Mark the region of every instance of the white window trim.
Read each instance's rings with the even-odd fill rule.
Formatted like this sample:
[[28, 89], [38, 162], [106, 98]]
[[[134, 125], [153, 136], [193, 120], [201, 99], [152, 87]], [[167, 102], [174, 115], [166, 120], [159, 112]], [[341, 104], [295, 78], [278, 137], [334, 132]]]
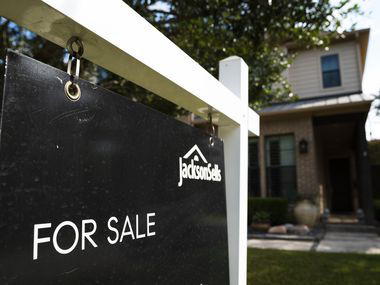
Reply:
[[[341, 56], [339, 52], [335, 51], [330, 51], [332, 52], [320, 52], [318, 55], [318, 59], [319, 63], [317, 65], [319, 69], [319, 73], [318, 77], [319, 81], [319, 88], [320, 92], [330, 92], [334, 93], [335, 92], [344, 91], [345, 89], [344, 79], [342, 66], [341, 63]], [[324, 56], [328, 56], [331, 55], [338, 55], [338, 61], [340, 74], [341, 86], [323, 88], [323, 78], [322, 73], [323, 75], [322, 64], [322, 57]]]

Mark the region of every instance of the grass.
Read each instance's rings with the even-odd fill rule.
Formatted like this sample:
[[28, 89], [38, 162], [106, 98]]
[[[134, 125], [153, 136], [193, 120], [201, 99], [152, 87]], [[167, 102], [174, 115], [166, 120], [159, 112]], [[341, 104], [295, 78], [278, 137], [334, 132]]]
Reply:
[[300, 284], [305, 285], [376, 285], [380, 284], [380, 255], [349, 254], [343, 253], [328, 253], [306, 252], [289, 251], [258, 249], [248, 249], [248, 285], [296, 285]]

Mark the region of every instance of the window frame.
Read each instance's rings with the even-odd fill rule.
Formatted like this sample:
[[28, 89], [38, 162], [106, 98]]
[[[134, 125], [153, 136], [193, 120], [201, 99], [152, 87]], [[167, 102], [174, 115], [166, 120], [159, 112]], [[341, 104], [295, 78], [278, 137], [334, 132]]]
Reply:
[[[296, 137], [294, 133], [285, 133], [283, 134], [278, 134], [265, 136], [264, 140], [265, 162], [266, 180], [267, 190], [268, 196], [273, 197], [283, 197], [289, 199], [290, 201], [295, 200], [296, 196], [298, 192], [297, 177], [297, 152]], [[281, 160], [279, 165], [270, 165], [270, 160], [268, 144], [269, 139], [274, 138], [278, 138], [279, 143], [281, 144], [281, 137], [285, 137], [290, 135], [293, 139], [292, 147], [294, 158], [294, 164], [290, 165], [285, 165], [281, 164]], [[292, 182], [288, 182], [284, 183], [289, 186], [289, 185], [293, 184], [293, 189], [289, 191], [283, 191], [288, 187], [284, 187], [279, 191], [282, 193], [276, 193], [276, 189], [272, 189], [272, 185], [275, 185], [274, 181], [271, 181], [273, 171], [286, 171], [290, 169], [292, 171], [294, 178]], [[281, 158], [281, 146], [278, 153]], [[283, 181], [280, 181], [280, 184], [284, 184]], [[287, 149], [284, 151], [288, 151], [291, 149]]]
[[[342, 80], [341, 69], [340, 58], [339, 53], [332, 53], [330, 54], [325, 54], [320, 56], [320, 65], [322, 86], [323, 90], [327, 89], [336, 88], [342, 87]], [[327, 70], [325, 71], [323, 68], [323, 60], [327, 58], [332, 58], [330, 57], [335, 57], [337, 60], [337, 69]], [[336, 85], [329, 85], [327, 87], [324, 79], [324, 75], [327, 73], [331, 73], [333, 72], [338, 74], [338, 84]]]

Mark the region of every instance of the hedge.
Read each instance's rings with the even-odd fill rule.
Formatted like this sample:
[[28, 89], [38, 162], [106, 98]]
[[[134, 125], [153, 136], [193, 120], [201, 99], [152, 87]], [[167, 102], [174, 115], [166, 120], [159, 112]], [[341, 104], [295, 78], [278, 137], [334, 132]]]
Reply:
[[374, 208], [374, 215], [376, 220], [380, 221], [380, 200], [374, 200], [373, 204]]
[[252, 216], [257, 212], [267, 212], [270, 216], [270, 220], [272, 225], [276, 225], [283, 224], [287, 221], [288, 209], [288, 203], [287, 199], [281, 198], [254, 198], [252, 197], [248, 199], [248, 223], [251, 224], [252, 220]]

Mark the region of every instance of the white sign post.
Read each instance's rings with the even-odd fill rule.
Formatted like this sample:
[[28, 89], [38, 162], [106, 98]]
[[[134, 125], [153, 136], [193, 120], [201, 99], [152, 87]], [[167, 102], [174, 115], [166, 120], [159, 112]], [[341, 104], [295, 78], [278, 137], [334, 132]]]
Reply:
[[259, 135], [259, 116], [248, 107], [248, 67], [241, 58], [235, 57], [228, 58], [220, 62], [220, 81], [217, 80], [187, 55], [178, 47], [122, 1], [116, 0], [64, 0], [1, 0], [0, 5], [0, 15], [9, 19], [64, 48], [67, 40], [73, 36], [78, 36], [86, 47], [83, 57], [202, 117], [206, 118], [210, 106], [213, 110], [213, 122], [218, 125], [220, 135], [225, 144], [225, 157], [230, 269], [231, 285], [246, 285], [247, 196], [248, 132]]
[[230, 284], [246, 284], [247, 258], [247, 206], [248, 191], [247, 187], [248, 177], [248, 109], [248, 66], [241, 58], [233, 56], [219, 62], [219, 80], [235, 94], [240, 99], [242, 118], [239, 126], [223, 126], [219, 128], [220, 137], [224, 140], [225, 156], [226, 188], [229, 249], [230, 267]]

